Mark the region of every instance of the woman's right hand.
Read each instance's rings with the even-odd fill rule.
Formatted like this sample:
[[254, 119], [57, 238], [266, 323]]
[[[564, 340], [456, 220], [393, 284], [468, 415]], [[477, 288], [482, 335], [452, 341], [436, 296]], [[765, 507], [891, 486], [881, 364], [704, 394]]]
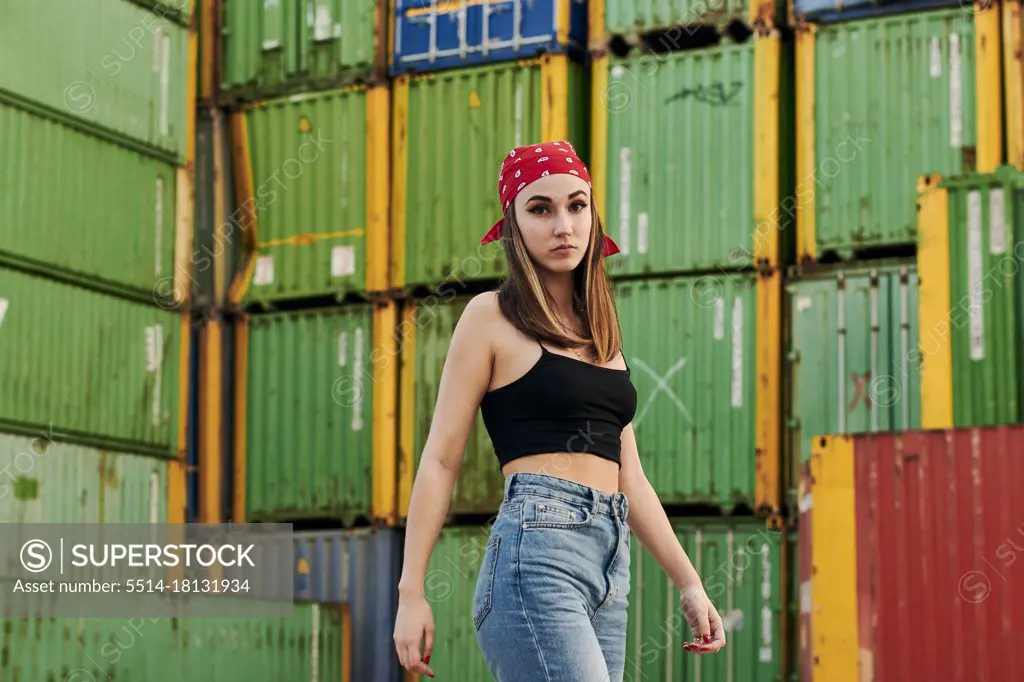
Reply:
[[[435, 628], [432, 610], [424, 595], [420, 594], [410, 595], [400, 595], [394, 633], [394, 639], [397, 653], [402, 666], [407, 670], [433, 678], [436, 674], [428, 665], [432, 652], [434, 640]], [[420, 647], [423, 642], [422, 656]]]

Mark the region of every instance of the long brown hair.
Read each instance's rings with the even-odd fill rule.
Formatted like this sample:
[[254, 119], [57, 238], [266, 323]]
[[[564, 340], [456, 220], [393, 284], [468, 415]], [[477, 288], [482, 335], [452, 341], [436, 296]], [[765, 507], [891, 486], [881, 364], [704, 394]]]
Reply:
[[622, 349], [621, 334], [611, 285], [602, 259], [604, 228], [594, 204], [591, 199], [592, 229], [584, 258], [573, 272], [573, 308], [583, 323], [582, 338], [567, 334], [556, 318], [554, 301], [544, 286], [530, 257], [515, 217], [515, 205], [511, 204], [505, 214], [505, 227], [502, 240], [509, 274], [497, 290], [500, 310], [518, 330], [562, 349], [593, 345], [599, 364], [607, 363]]

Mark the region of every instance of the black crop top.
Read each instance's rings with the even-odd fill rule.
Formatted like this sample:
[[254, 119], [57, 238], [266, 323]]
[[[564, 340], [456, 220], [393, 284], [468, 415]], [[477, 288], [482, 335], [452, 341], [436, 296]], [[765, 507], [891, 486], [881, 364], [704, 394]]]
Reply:
[[532, 454], [561, 452], [596, 455], [620, 463], [620, 432], [634, 419], [637, 403], [637, 393], [631, 381], [629, 371], [603, 367], [550, 352], [541, 345], [542, 355], [527, 373], [510, 383], [486, 393], [481, 402], [482, 415], [501, 467], [516, 458]]

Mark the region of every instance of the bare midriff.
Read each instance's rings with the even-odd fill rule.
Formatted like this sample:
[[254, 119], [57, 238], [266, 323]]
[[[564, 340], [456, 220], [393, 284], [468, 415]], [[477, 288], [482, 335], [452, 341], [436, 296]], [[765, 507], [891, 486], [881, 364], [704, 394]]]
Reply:
[[518, 458], [505, 465], [502, 470], [505, 476], [515, 473], [530, 473], [547, 475], [572, 481], [610, 494], [619, 491], [619, 466], [616, 462], [591, 454], [560, 452], [529, 455]]

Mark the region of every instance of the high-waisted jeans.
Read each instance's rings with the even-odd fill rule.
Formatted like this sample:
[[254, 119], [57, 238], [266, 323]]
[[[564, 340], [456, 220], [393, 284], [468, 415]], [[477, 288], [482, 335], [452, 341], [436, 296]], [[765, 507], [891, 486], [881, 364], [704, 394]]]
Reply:
[[621, 492], [610, 494], [573, 482], [542, 474], [518, 473], [506, 477], [504, 499], [490, 533], [473, 599], [472, 613], [477, 639], [486, 662], [497, 682], [621, 682], [624, 675], [628, 597], [630, 586], [630, 536], [627, 497]]

